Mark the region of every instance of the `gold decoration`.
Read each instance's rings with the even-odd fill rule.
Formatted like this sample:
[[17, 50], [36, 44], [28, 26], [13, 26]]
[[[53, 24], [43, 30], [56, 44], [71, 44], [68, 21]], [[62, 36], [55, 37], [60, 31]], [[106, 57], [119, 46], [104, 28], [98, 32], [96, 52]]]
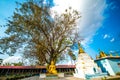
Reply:
[[84, 62], [81, 63], [84, 64]]
[[85, 53], [81, 46], [80, 42], [78, 42], [79, 54], [81, 53]]
[[113, 57], [112, 53], [111, 55], [110, 53], [110, 57]]
[[116, 53], [116, 57], [119, 57], [118, 53]]
[[85, 53], [83, 49], [81, 48], [79, 48], [79, 55], [81, 53]]
[[100, 53], [100, 58], [106, 57], [106, 55], [102, 50]]
[[83, 69], [86, 69], [84, 66]]
[[96, 56], [96, 59], [99, 59], [99, 56]]

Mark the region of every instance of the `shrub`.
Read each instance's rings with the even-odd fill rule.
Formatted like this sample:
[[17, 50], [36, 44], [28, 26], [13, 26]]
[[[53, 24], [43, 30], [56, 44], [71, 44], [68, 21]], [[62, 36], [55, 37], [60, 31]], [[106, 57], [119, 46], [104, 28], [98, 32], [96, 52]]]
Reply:
[[120, 72], [117, 72], [116, 75], [120, 75]]

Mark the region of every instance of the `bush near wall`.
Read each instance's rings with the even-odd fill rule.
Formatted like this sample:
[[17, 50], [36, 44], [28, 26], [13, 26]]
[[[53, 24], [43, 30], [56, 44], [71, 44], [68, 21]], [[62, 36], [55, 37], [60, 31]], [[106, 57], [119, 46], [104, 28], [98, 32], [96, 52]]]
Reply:
[[120, 75], [120, 72], [117, 72], [116, 75]]

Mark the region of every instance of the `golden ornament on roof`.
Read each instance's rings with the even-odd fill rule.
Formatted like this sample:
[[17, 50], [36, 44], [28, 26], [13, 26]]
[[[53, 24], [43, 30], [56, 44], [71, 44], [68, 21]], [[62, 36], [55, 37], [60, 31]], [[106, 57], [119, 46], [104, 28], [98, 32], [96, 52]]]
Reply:
[[102, 51], [100, 51], [100, 58], [106, 57], [106, 54]]

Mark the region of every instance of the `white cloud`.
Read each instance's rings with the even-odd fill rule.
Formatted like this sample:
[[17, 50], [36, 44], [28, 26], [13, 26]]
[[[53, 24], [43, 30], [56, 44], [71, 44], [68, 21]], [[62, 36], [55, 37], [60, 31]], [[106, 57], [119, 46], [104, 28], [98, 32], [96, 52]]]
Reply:
[[76, 51], [75, 49], [73, 53], [76, 54], [77, 54], [79, 50], [77, 49]]
[[56, 6], [52, 8], [54, 9], [53, 10], [57, 11], [59, 14], [65, 11], [65, 9], [71, 6], [72, 8], [77, 10], [80, 11], [82, 17], [81, 18], [78, 24], [79, 29], [78, 32], [79, 30], [79, 35], [83, 37], [84, 39], [82, 42], [83, 45], [85, 46], [89, 43], [91, 38], [95, 35], [96, 31], [100, 28], [105, 17], [104, 18], [103, 13], [107, 6], [106, 1], [107, 0], [54, 0], [54, 2]]
[[111, 50], [111, 51], [108, 52], [111, 53], [116, 52], [114, 51]]
[[2, 64], [9, 63], [17, 63], [22, 61], [22, 58], [19, 56], [12, 56], [10, 57], [9, 57], [3, 60]]
[[67, 65], [75, 65], [74, 61], [73, 60], [69, 60], [67, 63]]
[[13, 63], [24, 62], [22, 63], [26, 66], [31, 65], [31, 61], [30, 63], [29, 60], [24, 58], [21, 57], [23, 56], [9, 56], [11, 57], [7, 57], [6, 59], [3, 59], [3, 61], [1, 65], [5, 64], [6, 63]]
[[110, 41], [110, 42], [114, 42], [115, 40], [113, 37]]
[[108, 35], [106, 33], [103, 38], [106, 39]]
[[105, 34], [103, 38], [104, 39], [109, 38], [111, 37], [107, 34]]

